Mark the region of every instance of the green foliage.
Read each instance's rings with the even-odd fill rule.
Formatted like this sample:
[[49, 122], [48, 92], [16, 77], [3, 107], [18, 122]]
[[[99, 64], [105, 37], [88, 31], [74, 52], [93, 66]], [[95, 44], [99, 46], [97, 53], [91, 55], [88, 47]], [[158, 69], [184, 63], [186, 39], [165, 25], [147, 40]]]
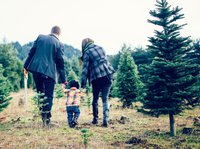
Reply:
[[18, 91], [20, 88], [21, 74], [22, 69], [22, 65], [21, 61], [17, 58], [17, 53], [16, 49], [13, 48], [11, 44], [9, 44], [3, 43], [5, 44], [0, 44], [0, 65], [1, 63], [4, 69], [3, 75], [7, 78], [9, 82], [8, 82], [11, 86], [11, 90], [14, 91]]
[[23, 46], [18, 42], [15, 42], [11, 43], [13, 46], [18, 52], [18, 54], [17, 55], [20, 60], [23, 61], [25, 60], [33, 44], [33, 42], [29, 42], [29, 43], [23, 45]]
[[72, 70], [73, 70], [78, 78], [80, 77], [81, 69], [78, 58], [77, 57], [73, 57], [71, 60], [71, 64], [70, 62], [71, 66]]
[[67, 59], [70, 59], [74, 57], [80, 57], [81, 55], [81, 51], [69, 45], [65, 44], [64, 45], [64, 54]]
[[121, 102], [123, 103], [123, 107], [125, 107], [129, 108], [132, 106], [132, 102], [136, 102], [139, 95], [139, 91], [142, 86], [142, 84], [140, 80], [139, 79], [137, 68], [136, 64], [135, 64], [133, 59], [129, 50], [129, 48], [124, 47], [122, 54], [120, 58], [117, 75], [116, 81], [115, 92], [120, 99], [121, 97]]
[[86, 97], [84, 97], [86, 106], [87, 106], [89, 110], [92, 104], [92, 93], [91, 95], [92, 90], [91, 86], [88, 85], [88, 82], [86, 85]]
[[83, 141], [83, 145], [84, 143], [85, 149], [86, 149], [88, 145], [89, 137], [93, 134], [88, 133], [88, 130], [83, 128], [82, 130], [81, 128], [81, 134]]
[[89, 107], [88, 108], [89, 110], [92, 104], [92, 95], [91, 94], [87, 94], [87, 95], [88, 96], [84, 97], [85, 101], [85, 106]]
[[55, 93], [55, 98], [59, 99], [60, 98], [64, 97], [64, 94], [62, 88], [60, 84], [56, 84], [55, 86], [54, 95]]
[[0, 112], [2, 112], [9, 104], [10, 99], [11, 101], [11, 97], [9, 97], [10, 95], [10, 88], [9, 84], [7, 80], [3, 75], [3, 71], [4, 71], [1, 64], [0, 65], [0, 87], [1, 85], [0, 90]]
[[40, 117], [41, 113], [40, 109], [43, 105], [44, 106], [43, 102], [46, 98], [45, 96], [44, 98], [44, 93], [36, 93], [34, 97], [32, 98], [33, 104], [33, 109], [32, 113], [33, 111], [33, 116], [36, 117]]
[[71, 65], [69, 60], [65, 60], [64, 63], [65, 71], [67, 77], [71, 69]]
[[119, 61], [121, 53], [121, 51], [120, 51], [115, 55], [109, 55], [107, 56], [109, 61], [113, 67], [115, 71], [116, 70], [118, 69]]
[[74, 56], [74, 58], [66, 60], [65, 61], [65, 65], [64, 63], [65, 67], [65, 70], [67, 78], [67, 81], [70, 81], [74, 79], [77, 80], [79, 80], [80, 74], [81, 69], [80, 66], [78, 58], [75, 58]]
[[73, 80], [78, 80], [78, 78], [76, 74], [73, 70], [70, 70], [70, 71], [67, 77], [67, 81], [69, 82]]
[[155, 31], [155, 37], [150, 37], [149, 40], [152, 44], [148, 47], [154, 52], [155, 56], [152, 63], [146, 69], [148, 73], [148, 79], [146, 83], [147, 87], [147, 95], [143, 102], [144, 104], [143, 109], [149, 109], [145, 111], [153, 115], [158, 116], [161, 114], [167, 114], [171, 113], [174, 114], [178, 114], [184, 110], [184, 109], [189, 108], [189, 105], [193, 105], [193, 99], [196, 99], [196, 94], [191, 90], [195, 90], [192, 85], [195, 83], [195, 79], [192, 75], [192, 68], [199, 67], [190, 63], [188, 59], [184, 58], [190, 49], [186, 47], [188, 47], [191, 41], [188, 37], [181, 37], [179, 31], [185, 25], [178, 25], [173, 22], [183, 18], [183, 14], [179, 14], [180, 9], [177, 7], [171, 10], [166, 0], [157, 1], [157, 11], [150, 11], [150, 14], [158, 20], [149, 20], [149, 22], [162, 27], [163, 31]]
[[150, 64], [152, 60], [152, 56], [150, 52], [150, 51], [147, 50], [141, 47], [137, 47], [139, 48], [135, 48], [131, 53], [132, 56], [134, 60], [136, 65], [138, 66], [139, 65]]
[[192, 71], [192, 77], [193, 75], [196, 79], [196, 83], [193, 86], [193, 93], [197, 95], [195, 100], [194, 98], [193, 101], [198, 100], [198, 102], [193, 102], [195, 105], [196, 103], [199, 104], [200, 102], [200, 94], [199, 92], [195, 92], [199, 90], [200, 90], [200, 66], [199, 68], [200, 64], [200, 39], [199, 39], [195, 41], [193, 41], [191, 49], [192, 47], [192, 50], [187, 54], [187, 58], [191, 61], [191, 63], [197, 66], [193, 67], [191, 73]]
[[196, 77], [193, 75], [196, 70], [199, 70], [200, 66], [195, 64], [191, 63], [191, 59], [187, 58], [187, 54], [191, 52], [192, 48], [189, 48], [191, 41], [188, 37], [180, 37], [180, 31], [185, 24], [179, 25], [174, 22], [184, 18], [184, 14], [180, 14], [181, 9], [177, 7], [172, 9], [169, 5], [166, 0], [157, 0], [157, 6], [156, 10], [150, 11], [150, 15], [156, 19], [154, 20], [148, 20], [148, 22], [160, 27], [160, 30], [155, 30], [155, 36], [148, 38], [151, 44], [148, 46], [152, 53], [154, 57], [152, 63], [148, 66], [146, 66], [146, 73], [145, 78], [147, 78], [146, 83], [146, 97], [142, 100], [143, 106], [141, 111], [145, 113], [150, 115], [157, 116], [164, 114], [168, 114], [170, 117], [170, 132], [173, 137], [174, 133], [174, 120], [173, 116], [180, 113], [185, 109], [189, 109], [200, 104], [199, 99], [199, 87], [194, 85], [197, 81]]
[[191, 52], [186, 55], [188, 55], [188, 59], [189, 57], [195, 65], [196, 64], [200, 65], [200, 39], [196, 39], [198, 40], [193, 41], [191, 49], [192, 47], [193, 51], [192, 49]]

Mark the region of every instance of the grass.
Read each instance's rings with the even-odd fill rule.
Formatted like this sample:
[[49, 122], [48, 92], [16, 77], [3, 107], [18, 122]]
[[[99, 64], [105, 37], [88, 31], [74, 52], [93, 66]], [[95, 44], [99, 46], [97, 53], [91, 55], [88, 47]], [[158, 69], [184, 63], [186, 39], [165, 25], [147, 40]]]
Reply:
[[[97, 127], [91, 124], [92, 116], [92, 110], [85, 106], [81, 106], [81, 113], [78, 127], [72, 129], [68, 127], [65, 109], [65, 99], [63, 98], [54, 101], [52, 112], [52, 122], [57, 125], [51, 128], [42, 128], [42, 123], [40, 117], [34, 117], [33, 110], [34, 108], [30, 99], [34, 96], [33, 90], [28, 91], [29, 98], [26, 107], [19, 107], [18, 104], [19, 98], [23, 95], [23, 91], [12, 94], [13, 99], [7, 109], [0, 113], [0, 149], [8, 149], [12, 148], [23, 149], [65, 149], [63, 148], [83, 149], [87, 146], [87, 149], [94, 149], [98, 148], [105, 149], [114, 149], [118, 148], [123, 149], [133, 148], [144, 149], [142, 148], [157, 149], [199, 149], [200, 135], [200, 127], [193, 127], [193, 119], [199, 116], [200, 109], [195, 109], [191, 111], [186, 111], [181, 115], [175, 117], [177, 129], [177, 136], [173, 137], [170, 137], [169, 132], [169, 127], [168, 116], [162, 116], [159, 118], [150, 117], [137, 112], [135, 109], [122, 109], [120, 104], [117, 99], [110, 99], [111, 103], [110, 116], [110, 124], [108, 128], [101, 128], [102, 118], [102, 110], [101, 101], [99, 101], [99, 109], [100, 123]], [[195, 131], [195, 133], [189, 134], [182, 134], [182, 129], [185, 127], [192, 127]], [[82, 129], [87, 129], [88, 136], [87, 145], [84, 145], [84, 141], [82, 137]], [[120, 120], [121, 116], [127, 117], [129, 119], [123, 123]]]

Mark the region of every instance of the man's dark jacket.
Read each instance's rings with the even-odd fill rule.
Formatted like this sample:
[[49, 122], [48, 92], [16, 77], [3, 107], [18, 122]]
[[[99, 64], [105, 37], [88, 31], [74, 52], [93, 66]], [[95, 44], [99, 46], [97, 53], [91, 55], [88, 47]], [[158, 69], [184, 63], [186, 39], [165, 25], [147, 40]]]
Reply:
[[30, 52], [25, 62], [24, 67], [27, 70], [33, 73], [37, 72], [38, 73], [44, 74], [44, 75], [49, 77], [55, 80], [56, 82], [57, 78], [56, 79], [57, 72], [58, 72], [60, 79], [62, 83], [66, 81], [65, 79], [64, 62], [63, 56], [64, 54], [64, 47], [63, 45], [58, 39], [55, 35], [51, 34], [49, 35], [39, 35], [30, 51]]

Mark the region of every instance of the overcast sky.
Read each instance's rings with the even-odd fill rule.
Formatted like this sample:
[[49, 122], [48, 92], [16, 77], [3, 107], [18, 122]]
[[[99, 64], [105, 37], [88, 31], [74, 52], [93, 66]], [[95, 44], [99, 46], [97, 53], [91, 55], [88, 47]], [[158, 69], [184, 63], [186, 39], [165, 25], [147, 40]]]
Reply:
[[[94, 39], [97, 44], [99, 44], [105, 48], [107, 54], [114, 54], [119, 51], [124, 43], [133, 47], [144, 47], [148, 44], [148, 37], [153, 36], [153, 30], [157, 28], [153, 24], [147, 23], [147, 19], [152, 19], [148, 12], [155, 9], [156, 0], [0, 0], [0, 42], [6, 37], [7, 42], [18, 41], [22, 44], [27, 43], [30, 41], [34, 41], [39, 34], [49, 34], [52, 26], [57, 25], [61, 27], [62, 33], [60, 40], [64, 43], [71, 45], [76, 48], [81, 49], [81, 42], [83, 38], [88, 37]], [[184, 9], [180, 12], [185, 14], [185, 17], [181, 23], [188, 23], [181, 32], [183, 36], [190, 36], [195, 39], [200, 37], [200, 9], [198, 8], [200, 5], [200, 0], [167, 0], [172, 7], [178, 6]]]

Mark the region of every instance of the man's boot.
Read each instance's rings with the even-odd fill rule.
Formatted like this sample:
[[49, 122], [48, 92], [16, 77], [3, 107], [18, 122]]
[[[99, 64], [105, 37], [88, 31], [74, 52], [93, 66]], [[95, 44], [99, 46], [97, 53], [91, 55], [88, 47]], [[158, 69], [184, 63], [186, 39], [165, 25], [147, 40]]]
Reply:
[[92, 124], [96, 124], [94, 125], [98, 124], [98, 104], [94, 104], [92, 105], [93, 111], [93, 119]]
[[45, 127], [46, 126], [47, 116], [45, 113], [42, 113], [42, 127]]

